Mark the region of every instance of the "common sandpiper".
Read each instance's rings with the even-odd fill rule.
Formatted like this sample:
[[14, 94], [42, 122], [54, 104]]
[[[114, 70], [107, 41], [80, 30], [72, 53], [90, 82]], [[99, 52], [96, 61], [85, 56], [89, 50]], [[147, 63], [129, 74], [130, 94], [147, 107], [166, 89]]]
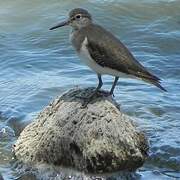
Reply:
[[93, 22], [91, 14], [87, 10], [80, 8], [76, 8], [70, 11], [68, 19], [50, 28], [50, 30], [65, 26], [71, 26], [72, 30], [70, 34], [70, 40], [78, 55], [82, 61], [92, 69], [97, 75], [99, 82], [94, 92], [91, 96], [87, 98], [86, 105], [91, 101], [92, 97], [98, 93], [103, 84], [101, 76], [105, 74], [111, 75], [115, 77], [113, 84], [110, 91], [109, 90], [109, 95], [113, 95], [114, 90], [120, 76], [121, 77], [135, 77], [149, 83], [154, 85], [161, 89], [161, 90], [165, 91], [167, 90], [160, 85], [160, 78], [159, 78], [148, 71], [143, 65], [139, 63], [125, 45], [117, 38], [113, 34], [102, 27], [98, 25]]

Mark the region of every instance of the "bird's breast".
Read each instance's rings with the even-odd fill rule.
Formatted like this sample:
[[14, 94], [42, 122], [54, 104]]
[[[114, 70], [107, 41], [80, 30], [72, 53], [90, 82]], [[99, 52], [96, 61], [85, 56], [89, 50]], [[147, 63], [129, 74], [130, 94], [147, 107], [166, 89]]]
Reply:
[[72, 31], [74, 32], [71, 32], [70, 36], [70, 40], [72, 43], [72, 44], [76, 51], [82, 62], [86, 64], [88, 66], [95, 71], [99, 71], [97, 69], [97, 66], [99, 66], [91, 57], [88, 50], [87, 46], [88, 44], [88, 40], [86, 36], [82, 36], [80, 32], [76, 31]]
[[83, 42], [85, 38], [85, 36], [81, 33], [79, 32], [81, 31], [75, 30], [77, 31], [73, 31], [71, 32], [69, 37], [72, 44], [76, 51], [79, 52], [81, 48]]
[[114, 71], [106, 67], [104, 67], [98, 64], [91, 56], [88, 49], [88, 39], [89, 38], [85, 37], [84, 41], [83, 41], [79, 52], [78, 53], [79, 56], [82, 61], [94, 71], [99, 74], [108, 74], [113, 75], [117, 73], [112, 72]]
[[78, 54], [81, 60], [92, 69], [95, 70], [96, 70], [97, 63], [92, 59], [88, 50], [87, 46], [88, 42], [87, 37], [85, 37], [84, 41], [82, 43], [79, 51]]
[[122, 77], [130, 77], [125, 74], [119, 71], [112, 69], [111, 68], [99, 65], [91, 56], [88, 49], [88, 39], [89, 38], [85, 37], [84, 41], [83, 41], [79, 52], [78, 53], [79, 56], [81, 60], [95, 72], [98, 74], [108, 74], [113, 76]]

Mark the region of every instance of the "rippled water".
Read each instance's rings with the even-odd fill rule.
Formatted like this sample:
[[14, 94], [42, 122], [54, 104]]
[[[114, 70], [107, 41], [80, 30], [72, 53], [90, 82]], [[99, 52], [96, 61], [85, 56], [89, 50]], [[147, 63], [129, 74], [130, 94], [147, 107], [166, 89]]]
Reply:
[[[10, 162], [11, 158], [10, 154], [11, 146], [16, 139], [23, 127], [33, 119], [52, 99], [66, 90], [77, 85], [83, 87], [94, 86], [97, 79], [94, 73], [81, 63], [72, 48], [68, 40], [69, 28], [63, 28], [52, 32], [47, 29], [53, 25], [63, 19], [69, 10], [75, 7], [83, 7], [88, 9], [93, 15], [95, 21], [111, 31], [126, 44], [136, 57], [140, 61], [163, 80], [163, 85], [168, 91], [168, 93], [164, 93], [155, 88], [140, 81], [128, 79], [121, 79], [115, 93], [117, 101], [121, 104], [122, 110], [131, 116], [147, 134], [150, 142], [150, 158], [138, 173], [141, 175], [141, 179], [173, 179], [169, 176], [180, 176], [180, 133], [180, 36], [180, 0], [156, 0], [152, 1], [148, 0], [110, 0], [93, 0], [85, 1], [81, 0], [69, 1], [71, 0], [63, 1], [58, 0], [46, 1], [34, 0], [30, 1], [20, 0], [0, 0], [0, 111], [0, 171], [6, 180], [15, 177]], [[112, 79], [109, 75], [104, 77], [104, 88], [109, 89], [112, 83]]]

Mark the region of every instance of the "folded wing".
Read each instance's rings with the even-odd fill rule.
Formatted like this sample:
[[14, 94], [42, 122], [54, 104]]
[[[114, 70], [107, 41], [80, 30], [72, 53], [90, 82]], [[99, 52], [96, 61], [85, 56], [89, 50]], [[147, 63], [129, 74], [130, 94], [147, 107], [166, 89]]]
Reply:
[[[138, 62], [124, 44], [122, 43], [114, 36], [112, 34], [101, 27], [97, 25], [96, 26], [92, 26], [87, 29], [88, 39], [87, 47], [89, 51], [92, 58], [100, 65], [104, 67], [108, 67], [126, 74], [130, 74], [135, 76], [149, 83], [153, 84], [163, 90], [166, 91], [160, 84], [160, 79], [156, 76], [151, 73], [142, 65]], [[96, 38], [92, 35], [90, 34], [96, 34]]]

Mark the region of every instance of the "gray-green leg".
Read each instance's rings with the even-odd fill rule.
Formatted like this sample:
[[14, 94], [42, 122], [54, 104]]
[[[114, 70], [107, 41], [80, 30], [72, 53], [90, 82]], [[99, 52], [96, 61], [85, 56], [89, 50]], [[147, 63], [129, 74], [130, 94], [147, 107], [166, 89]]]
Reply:
[[110, 95], [113, 95], [114, 90], [117, 84], [119, 77], [115, 77], [115, 79], [113, 83], [112, 87], [110, 91]]
[[[103, 84], [102, 79], [100, 74], [97, 75], [98, 77], [99, 82], [98, 85], [95, 90], [93, 94], [96, 94], [101, 88]], [[91, 96], [92, 96], [92, 95], [91, 94]]]
[[90, 96], [86, 97], [84, 103], [83, 102], [83, 107], [86, 107], [88, 103], [92, 100], [95, 95], [97, 95], [98, 92], [101, 88], [103, 84], [102, 79], [100, 74], [97, 75], [98, 77], [99, 82], [98, 85], [95, 90]]

